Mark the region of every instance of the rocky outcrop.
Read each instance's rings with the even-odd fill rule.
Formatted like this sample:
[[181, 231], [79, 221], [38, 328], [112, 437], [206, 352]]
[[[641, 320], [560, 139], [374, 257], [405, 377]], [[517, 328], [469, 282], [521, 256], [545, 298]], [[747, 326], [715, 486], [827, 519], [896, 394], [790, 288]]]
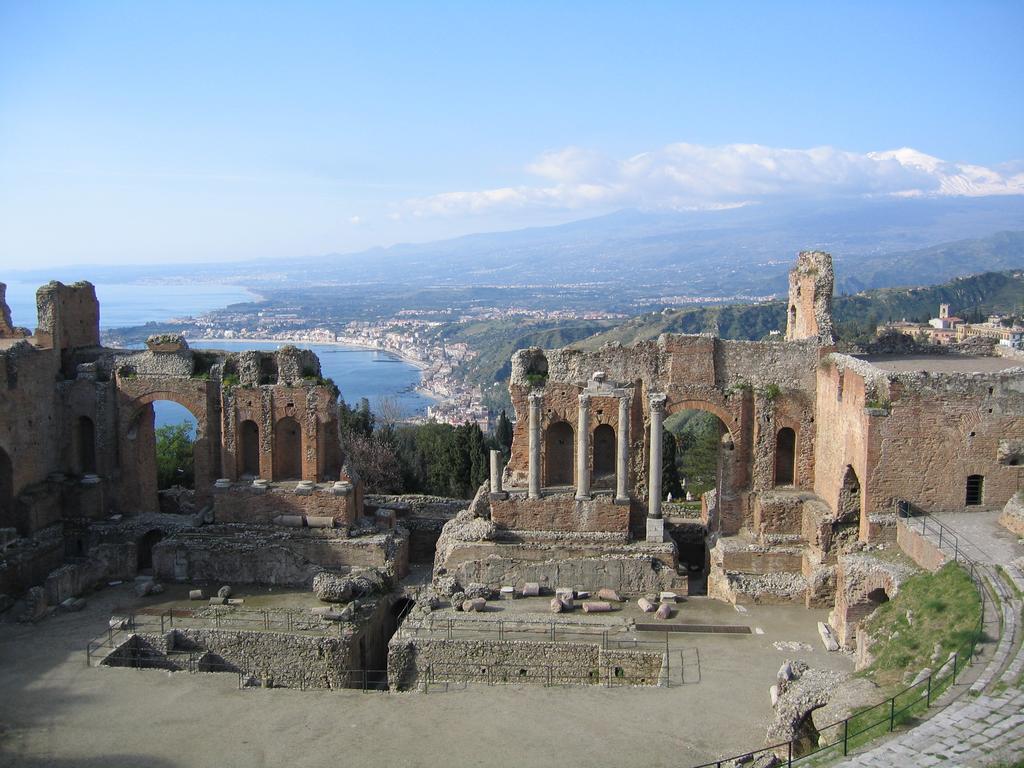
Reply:
[[999, 524], [1019, 537], [1024, 537], [1024, 491], [1014, 494], [1004, 507], [1001, 515], [998, 520]]
[[811, 669], [801, 660], [787, 660], [780, 669], [777, 686], [778, 697], [774, 705], [775, 716], [767, 731], [766, 742], [772, 744], [794, 741], [793, 756], [802, 755], [817, 747], [819, 734], [811, 714], [828, 704], [835, 691], [848, 676], [842, 673], [825, 670]]
[[349, 574], [341, 575], [329, 572], [322, 572], [316, 575], [313, 580], [313, 590], [320, 601], [336, 603], [345, 602], [387, 592], [390, 588], [389, 580], [386, 574], [377, 568], [354, 569]]

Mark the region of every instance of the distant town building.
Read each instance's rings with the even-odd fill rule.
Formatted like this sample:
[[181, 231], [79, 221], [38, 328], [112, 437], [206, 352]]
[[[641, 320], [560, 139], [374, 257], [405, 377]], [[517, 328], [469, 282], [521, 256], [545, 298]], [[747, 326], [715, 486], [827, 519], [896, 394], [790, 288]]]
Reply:
[[965, 319], [950, 315], [950, 304], [942, 303], [939, 307], [938, 317], [932, 318], [925, 324], [909, 322], [905, 320], [886, 323], [877, 328], [878, 333], [895, 331], [916, 338], [922, 338], [933, 344], [947, 345], [963, 341], [968, 338], [978, 336], [995, 338], [1002, 345], [1017, 349], [1024, 349], [1024, 327], [1007, 321], [1005, 317], [998, 315], [992, 315], [983, 323], [968, 323]]

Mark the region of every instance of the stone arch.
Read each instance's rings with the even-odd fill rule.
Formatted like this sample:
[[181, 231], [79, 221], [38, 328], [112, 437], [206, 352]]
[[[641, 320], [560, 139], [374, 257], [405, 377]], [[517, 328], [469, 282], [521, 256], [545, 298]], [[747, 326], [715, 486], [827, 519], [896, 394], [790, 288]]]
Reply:
[[797, 452], [796, 448], [797, 436], [793, 428], [787, 426], [779, 429], [776, 435], [776, 442], [774, 476], [774, 484], [778, 486], [783, 485], [796, 485], [796, 460]]
[[303, 439], [301, 427], [296, 419], [290, 416], [285, 416], [278, 420], [274, 427], [273, 466], [274, 481], [303, 479], [303, 463], [302, 459]]
[[8, 453], [0, 447], [0, 527], [16, 527], [16, 519], [14, 507], [14, 493], [13, 464]]
[[700, 397], [682, 397], [671, 399], [666, 404], [666, 420], [673, 414], [686, 410], [696, 410], [710, 413], [716, 417], [720, 431], [717, 464], [715, 479], [716, 495], [714, 519], [707, 520], [709, 529], [716, 529], [725, 535], [737, 534], [743, 523], [742, 491], [746, 488], [751, 469], [748, 465], [749, 455], [740, 422], [729, 409], [730, 403], [721, 403]]
[[666, 404], [666, 418], [674, 413], [685, 410], [699, 410], [709, 412], [716, 416], [729, 434], [733, 444], [739, 444], [741, 440], [741, 427], [734, 415], [721, 405], [706, 399], [685, 397], [675, 400], [670, 399]]
[[614, 478], [616, 469], [616, 436], [615, 429], [609, 424], [599, 424], [593, 431], [593, 477], [595, 482], [610, 477]]
[[238, 426], [238, 459], [239, 463], [238, 470], [240, 476], [258, 477], [260, 473], [260, 440], [259, 427], [256, 422], [250, 419], [245, 419]]
[[217, 385], [209, 382], [182, 378], [180, 387], [174, 380], [138, 377], [131, 379], [118, 379], [119, 401], [119, 462], [123, 480], [121, 484], [121, 506], [129, 513], [159, 511], [156, 477], [153, 403], [160, 401], [173, 402], [185, 408], [196, 421], [196, 432], [193, 444], [194, 482], [197, 503], [209, 498], [213, 482], [220, 472], [220, 438], [218, 421], [209, 414], [212, 409], [209, 387]]
[[568, 421], [560, 420], [549, 425], [545, 431], [544, 444], [544, 460], [543, 465], [544, 486], [549, 487], [572, 485], [574, 481], [575, 457], [575, 432], [572, 426]]
[[836, 622], [836, 629], [841, 643], [848, 647], [852, 647], [857, 635], [860, 623], [873, 613], [877, 608], [896, 596], [900, 586], [888, 571], [874, 571], [867, 573], [861, 582], [857, 577], [857, 571], [850, 575], [845, 569], [841, 572], [837, 585], [837, 597], [833, 616]]
[[94, 423], [90, 417], [83, 415], [78, 418], [75, 427], [75, 439], [76, 445], [75, 468], [78, 474], [93, 474], [97, 472], [96, 455], [95, 428]]

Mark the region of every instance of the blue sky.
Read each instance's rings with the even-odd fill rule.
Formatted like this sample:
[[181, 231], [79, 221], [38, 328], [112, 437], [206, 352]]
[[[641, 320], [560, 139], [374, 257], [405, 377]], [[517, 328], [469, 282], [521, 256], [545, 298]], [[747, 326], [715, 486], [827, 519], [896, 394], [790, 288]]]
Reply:
[[[0, 4], [0, 268], [76, 263], [132, 263], [302, 256], [580, 218], [621, 207], [693, 207], [734, 205], [785, 194], [865, 194], [1018, 193], [1024, 188], [1024, 3], [568, 3], [58, 2], [7, 0]], [[867, 156], [908, 146], [923, 155]]]

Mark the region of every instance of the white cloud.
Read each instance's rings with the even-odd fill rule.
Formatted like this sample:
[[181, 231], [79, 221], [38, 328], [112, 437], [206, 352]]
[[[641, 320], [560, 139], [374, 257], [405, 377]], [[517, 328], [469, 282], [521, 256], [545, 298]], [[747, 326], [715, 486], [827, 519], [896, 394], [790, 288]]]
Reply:
[[620, 207], [663, 208], [720, 208], [773, 198], [892, 195], [965, 195], [1024, 194], [1024, 174], [1003, 173], [992, 168], [947, 162], [910, 149], [861, 154], [826, 147], [787, 149], [751, 144], [737, 144], [713, 147], [678, 143], [620, 161], [597, 152], [576, 147], [544, 153], [525, 170], [543, 181], [538, 184], [470, 191], [448, 192], [407, 201], [404, 207], [415, 216], [459, 215], [525, 209], [558, 209], [575, 210]]
[[349, 218], [350, 223], [354, 225], [358, 225], [362, 222], [362, 218], [358, 215], [354, 215]]

